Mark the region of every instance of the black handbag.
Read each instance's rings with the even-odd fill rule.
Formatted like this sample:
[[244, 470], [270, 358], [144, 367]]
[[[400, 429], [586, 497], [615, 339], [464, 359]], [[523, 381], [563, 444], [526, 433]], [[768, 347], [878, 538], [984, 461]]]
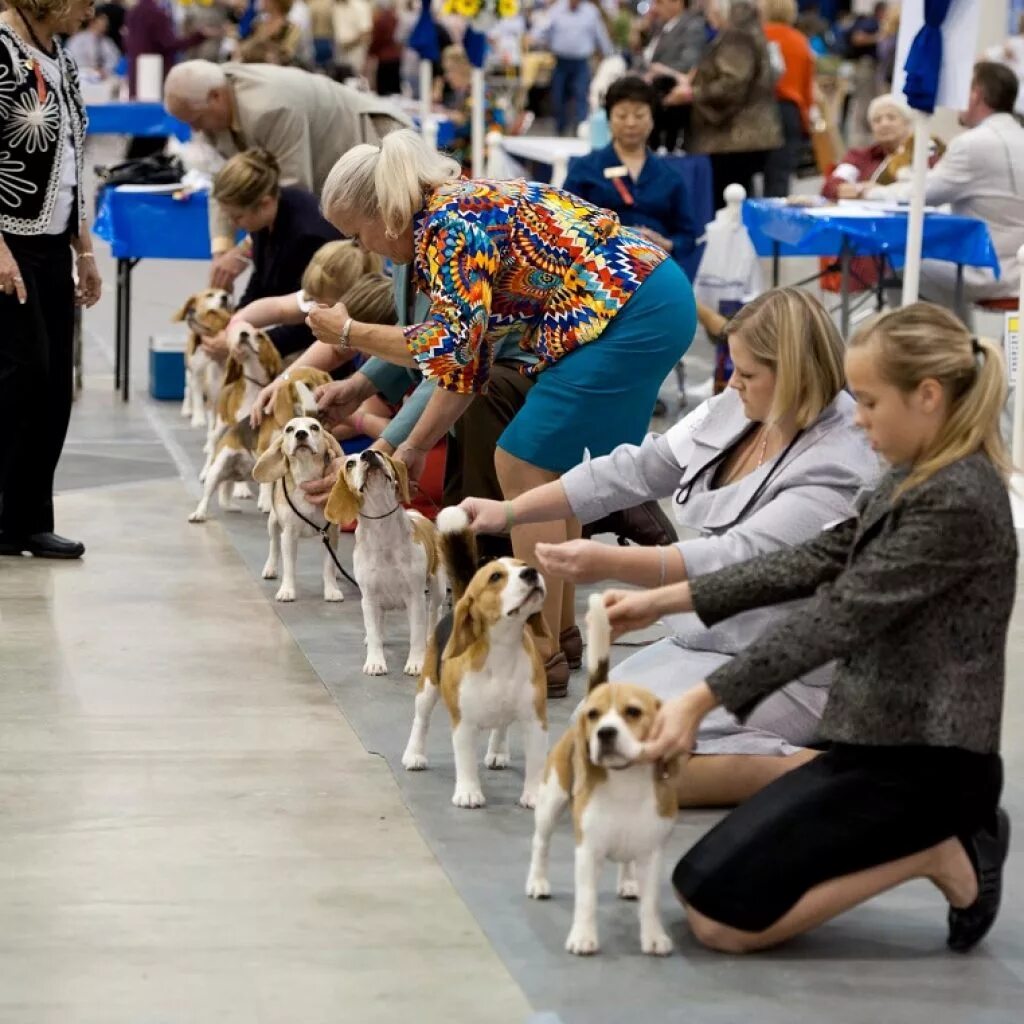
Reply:
[[130, 160], [107, 167], [98, 166], [94, 168], [96, 175], [103, 186], [136, 185], [159, 185], [174, 184], [181, 181], [185, 173], [184, 167], [179, 157], [163, 154], [155, 155]]

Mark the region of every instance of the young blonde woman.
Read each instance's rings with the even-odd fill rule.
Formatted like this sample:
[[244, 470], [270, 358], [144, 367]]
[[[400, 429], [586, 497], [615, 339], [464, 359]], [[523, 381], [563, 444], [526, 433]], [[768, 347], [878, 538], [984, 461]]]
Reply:
[[[712, 399], [663, 435], [649, 434], [640, 446], [623, 445], [607, 456], [583, 462], [555, 481], [516, 497], [508, 510], [499, 502], [470, 499], [463, 503], [477, 532], [501, 530], [507, 517], [526, 524], [574, 516], [586, 524], [643, 501], [673, 496], [678, 524], [698, 536], [669, 547], [622, 547], [582, 540], [537, 547], [538, 561], [547, 578], [583, 583], [612, 579], [643, 586], [679, 581], [806, 541], [828, 524], [852, 515], [856, 494], [877, 481], [878, 461], [853, 425], [853, 400], [843, 390], [843, 344], [831, 319], [818, 301], [801, 290], [777, 288], [744, 307], [725, 328], [735, 368], [728, 391]], [[696, 753], [679, 779], [680, 801], [687, 806], [736, 804], [810, 756], [807, 747], [815, 740], [831, 679], [830, 667], [796, 677], [743, 724], [723, 709], [705, 721]], [[769, 608], [708, 629], [693, 616], [673, 616], [668, 622], [671, 636], [633, 655], [612, 671], [612, 677], [647, 686], [665, 700], [680, 694], [785, 618], [789, 609]]]
[[907, 880], [926, 877], [948, 900], [948, 946], [966, 952], [986, 934], [998, 912], [1011, 824], [998, 805], [1003, 779], [999, 749], [1005, 681], [1005, 644], [1015, 594], [1018, 551], [1007, 488], [1010, 467], [998, 426], [1007, 387], [1000, 348], [971, 337], [956, 317], [938, 307], [920, 303], [886, 314], [854, 337], [847, 356], [847, 376], [858, 403], [857, 420], [873, 446], [893, 467], [859, 506], [858, 514], [794, 549], [760, 557], [693, 580], [645, 593], [606, 593], [615, 636], [645, 626], [665, 614], [694, 611], [709, 626], [741, 612], [800, 597], [809, 602], [687, 692], [664, 705], [645, 751], [652, 760], [689, 755], [703, 717], [721, 704], [744, 719], [791, 678], [834, 659], [838, 664], [820, 732], [827, 749], [745, 802], [695, 845], [676, 867], [673, 881], [696, 937], [712, 948], [735, 953], [778, 945]]

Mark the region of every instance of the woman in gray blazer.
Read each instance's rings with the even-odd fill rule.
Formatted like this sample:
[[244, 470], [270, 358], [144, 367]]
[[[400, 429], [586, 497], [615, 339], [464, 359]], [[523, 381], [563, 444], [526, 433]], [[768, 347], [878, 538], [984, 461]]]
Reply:
[[646, 757], [668, 763], [692, 750], [700, 719], [719, 703], [743, 719], [788, 680], [834, 659], [838, 665], [820, 733], [827, 749], [751, 798], [695, 845], [677, 866], [673, 879], [697, 938], [713, 948], [733, 952], [766, 948], [787, 940], [906, 880], [927, 877], [950, 902], [948, 946], [966, 952], [986, 934], [998, 911], [1010, 826], [998, 803], [1003, 780], [999, 748], [1005, 681], [1005, 644], [1015, 596], [1018, 549], [1007, 488], [1010, 465], [998, 427], [1005, 394], [1005, 369], [999, 348], [971, 337], [954, 315], [922, 302], [883, 316], [853, 339], [847, 361], [848, 378], [858, 401], [858, 419], [874, 446], [893, 467], [852, 518], [796, 548], [767, 555], [673, 587], [604, 595], [615, 635], [642, 627], [667, 612], [695, 611], [709, 626], [751, 609], [800, 598], [810, 601], [692, 689], [663, 706], [646, 745]]
[[[541, 570], [578, 583], [614, 579], [642, 586], [682, 580], [803, 542], [852, 514], [857, 493], [877, 481], [878, 462], [853, 424], [853, 400], [843, 390], [842, 341], [823, 307], [813, 297], [794, 289], [776, 289], [745, 306], [726, 328], [735, 369], [728, 391], [707, 402], [664, 435], [650, 434], [640, 446], [623, 445], [607, 456], [584, 462], [553, 482], [504, 503], [470, 499], [463, 503], [477, 532], [499, 532], [509, 521], [520, 525], [573, 516], [585, 523], [640, 503], [673, 495], [678, 522], [697, 535], [669, 548], [618, 547], [582, 539], [536, 548]], [[831, 676], [830, 665], [787, 684], [743, 724], [723, 708], [706, 718], [696, 752], [680, 782], [680, 798], [687, 806], [736, 804], [811, 755], [804, 749], [815, 739]], [[671, 636], [635, 654], [613, 670], [612, 677], [646, 686], [665, 699], [676, 696], [726, 662], [787, 614], [788, 609], [767, 607], [708, 629], [693, 614], [670, 617]]]

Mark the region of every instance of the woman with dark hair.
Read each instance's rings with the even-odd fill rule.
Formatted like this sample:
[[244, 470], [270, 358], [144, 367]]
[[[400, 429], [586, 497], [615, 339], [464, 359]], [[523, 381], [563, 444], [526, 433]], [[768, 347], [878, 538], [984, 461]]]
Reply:
[[608, 90], [605, 101], [612, 141], [610, 145], [572, 161], [563, 188], [597, 206], [614, 211], [624, 225], [636, 228], [640, 234], [672, 255], [675, 261], [685, 266], [687, 259], [694, 251], [699, 230], [690, 218], [687, 191], [682, 177], [648, 148], [647, 141], [653, 129], [658, 102], [654, 88], [641, 77], [631, 75], [618, 79]]

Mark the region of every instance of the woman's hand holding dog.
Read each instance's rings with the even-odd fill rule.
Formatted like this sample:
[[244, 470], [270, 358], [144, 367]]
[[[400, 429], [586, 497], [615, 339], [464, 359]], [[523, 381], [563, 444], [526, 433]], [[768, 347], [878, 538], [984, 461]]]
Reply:
[[652, 625], [663, 615], [671, 613], [682, 613], [694, 611], [689, 582], [684, 582], [648, 590], [632, 591], [606, 590], [603, 597], [612, 631], [613, 640], [623, 635]]
[[694, 752], [699, 726], [704, 717], [718, 705], [719, 701], [706, 682], [702, 682], [680, 696], [665, 702], [659, 710], [650, 733], [643, 747], [642, 759], [646, 761], [654, 762], [671, 759], [680, 755], [689, 755]]
[[356, 411], [360, 404], [374, 393], [374, 387], [368, 379], [357, 373], [347, 379], [322, 385], [315, 389], [314, 397], [325, 424], [329, 427], [338, 426]]
[[323, 477], [317, 480], [307, 481], [301, 485], [307, 500], [313, 505], [322, 506], [326, 504], [333, 488], [344, 465], [345, 457], [339, 457], [328, 464]]
[[321, 304], [313, 308], [309, 313], [305, 322], [319, 342], [336, 347], [342, 344], [341, 336], [346, 323], [351, 319], [346, 307], [343, 303], [339, 302], [332, 306], [328, 306]]

